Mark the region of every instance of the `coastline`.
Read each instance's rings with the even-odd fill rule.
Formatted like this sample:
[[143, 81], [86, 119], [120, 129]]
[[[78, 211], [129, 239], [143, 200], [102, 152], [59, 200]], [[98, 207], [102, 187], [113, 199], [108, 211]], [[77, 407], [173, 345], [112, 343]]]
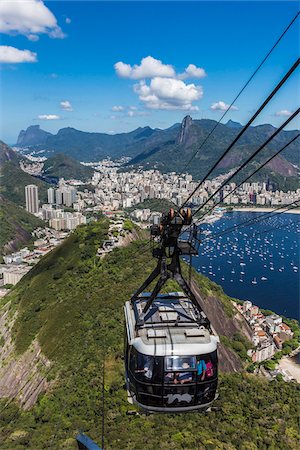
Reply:
[[300, 383], [300, 365], [296, 361], [296, 356], [292, 357], [290, 357], [286, 356], [281, 359], [278, 364], [281, 370], [283, 370], [286, 374], [294, 379], [299, 383]]
[[[237, 207], [238, 208], [233, 207], [233, 211], [240, 212], [260, 212], [264, 213], [268, 212], [272, 212], [276, 210], [276, 208], [252, 207], [244, 207], [246, 208], [239, 207], [241, 208]], [[284, 211], [284, 214], [300, 214], [300, 208], [298, 209], [294, 209], [286, 211]], [[278, 210], [279, 213], [281, 211], [279, 210]]]

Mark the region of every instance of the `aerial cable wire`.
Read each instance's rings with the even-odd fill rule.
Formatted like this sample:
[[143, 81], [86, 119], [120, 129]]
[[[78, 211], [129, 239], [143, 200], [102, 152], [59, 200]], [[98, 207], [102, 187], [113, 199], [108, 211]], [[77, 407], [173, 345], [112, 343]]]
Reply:
[[[294, 112], [281, 126], [268, 138], [266, 142], [259, 147], [238, 169], [226, 180], [222, 184], [197, 210], [193, 213], [193, 217], [215, 196], [218, 192], [222, 190], [227, 183], [248, 164], [268, 143], [294, 118], [299, 114], [300, 108]], [[288, 143], [271, 157], [263, 164], [258, 168], [249, 176], [240, 183], [231, 191], [227, 194], [225, 198], [230, 195], [247, 180], [255, 174], [271, 160], [276, 156], [299, 137], [299, 134], [295, 137]], [[201, 217], [201, 219], [209, 213], [218, 205], [223, 202], [220, 200], [204, 213]], [[186, 233], [189, 229], [184, 229], [181, 234]]]
[[241, 89], [229, 106], [222, 115], [218, 122], [214, 126], [212, 129], [204, 139], [198, 148], [191, 157], [182, 170], [178, 176], [182, 176], [185, 171], [195, 157], [205, 144], [226, 115], [234, 104], [238, 99], [260, 69], [276, 47], [287, 32], [296, 20], [300, 13], [298, 12], [292, 20], [279, 37], [272, 47], [265, 56], [261, 62]]
[[[272, 211], [263, 214], [258, 217], [255, 217], [240, 223], [217, 233], [208, 234], [207, 237], [202, 240], [203, 241], [209, 240], [217, 238], [232, 232], [239, 229], [254, 225], [262, 221], [287, 212], [291, 210], [296, 209], [300, 206], [296, 203], [300, 203], [300, 198], [289, 204], [285, 205], [281, 205], [276, 208]], [[279, 210], [284, 209], [283, 212]]]
[[[286, 205], [281, 205], [269, 212], [267, 212], [263, 214], [258, 217], [254, 217], [245, 221], [244, 221], [239, 224], [233, 226], [218, 233], [211, 234], [207, 236], [208, 237], [202, 240], [206, 240], [208, 238], [214, 237], [218, 237], [224, 234], [226, 234], [235, 230], [239, 228], [245, 228], [245, 227], [253, 225], [264, 220], [266, 220], [273, 217], [291, 210], [296, 209], [300, 206], [296, 203], [300, 202], [300, 198], [291, 203]], [[282, 211], [280, 210], [285, 209]]]
[[[235, 177], [257, 154], [261, 152], [264, 148], [284, 127], [299, 114], [300, 108], [297, 109], [276, 131], [268, 138], [266, 142], [261, 145], [232, 175], [226, 180], [222, 183], [220, 187], [212, 194], [209, 197], [192, 215], [195, 215], [219, 192], [223, 189], [225, 185]], [[295, 137], [265, 162], [261, 165], [252, 173], [244, 179], [234, 188], [228, 193], [226, 195], [223, 200], [220, 200], [216, 203], [203, 214], [202, 218], [210, 212], [226, 198], [234, 192], [245, 182], [265, 166], [269, 162], [299, 137], [299, 134]]]
[[269, 95], [264, 101], [258, 109], [249, 120], [245, 126], [241, 130], [235, 138], [223, 153], [213, 165], [207, 173], [198, 184], [182, 205], [181, 208], [185, 207], [189, 201], [198, 190], [203, 183], [209, 176], [227, 154], [250, 126], [257, 117], [263, 110], [279, 90], [289, 78], [297, 68], [300, 63], [300, 58], [298, 58], [292, 66], [280, 81]]
[[[272, 228], [260, 231], [257, 230], [253, 232], [251, 237], [253, 238], [256, 235], [261, 235], [266, 234], [273, 231], [280, 230], [284, 228], [286, 228], [291, 225], [296, 225], [295, 231], [296, 229], [297, 231], [297, 222], [292, 221], [287, 224], [279, 226], [273, 227]], [[212, 245], [208, 247], [205, 249], [210, 251], [214, 249], [214, 246]], [[284, 212], [277, 213], [280, 214], [284, 213], [287, 211], [282, 211]], [[209, 237], [202, 240], [204, 241], [208, 239], [209, 239]]]
[[[245, 226], [241, 226], [237, 225], [236, 227], [232, 227], [232, 229], [224, 230], [223, 234], [221, 231], [218, 235], [210, 235], [203, 239], [202, 242], [209, 240], [214, 240], [219, 237], [221, 238], [225, 235], [232, 232], [241, 230], [239, 229], [247, 227], [245, 224]], [[296, 222], [290, 222], [289, 224], [279, 227], [275, 227], [268, 230], [260, 231], [256, 231], [253, 233], [253, 237], [256, 233], [259, 234], [264, 234], [264, 233], [272, 231], [272, 230], [284, 228], [291, 224]], [[281, 211], [273, 215], [278, 215], [283, 214], [293, 209], [299, 208], [296, 206], [292, 208], [288, 208], [288, 209], [284, 211]], [[261, 219], [257, 220], [254, 224], [253, 223], [248, 225], [250, 227], [255, 224], [256, 223], [261, 222], [268, 219], [273, 217], [268, 217]], [[213, 247], [214, 246], [212, 246], [208, 248], [212, 251]]]
[[[231, 191], [223, 198], [223, 201], [244, 183], [247, 181], [272, 160], [277, 156], [291, 144], [300, 136], [300, 134], [298, 134], [290, 141], [273, 155], [269, 158], [253, 172], [245, 179], [241, 182]], [[216, 204], [216, 205], [217, 206], [219, 203]]]

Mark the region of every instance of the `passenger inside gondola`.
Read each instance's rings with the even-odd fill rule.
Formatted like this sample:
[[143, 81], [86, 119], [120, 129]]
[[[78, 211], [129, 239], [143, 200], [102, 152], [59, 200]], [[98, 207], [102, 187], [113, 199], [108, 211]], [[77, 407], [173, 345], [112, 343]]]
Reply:
[[211, 379], [214, 375], [214, 369], [213, 364], [211, 360], [208, 355], [208, 357], [205, 357], [205, 362], [206, 368], [204, 374], [204, 376], [206, 380]]

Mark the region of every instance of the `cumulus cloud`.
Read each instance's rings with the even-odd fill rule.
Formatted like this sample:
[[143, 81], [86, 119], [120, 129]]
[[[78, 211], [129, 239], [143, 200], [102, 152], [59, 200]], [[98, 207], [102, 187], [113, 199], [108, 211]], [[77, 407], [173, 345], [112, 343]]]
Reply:
[[227, 111], [228, 109], [233, 110], [237, 110], [239, 109], [235, 106], [231, 106], [222, 101], [218, 101], [220, 102], [213, 103], [210, 107], [211, 110], [216, 111]]
[[64, 100], [66, 101], [61, 101], [60, 104], [61, 109], [65, 111], [73, 111], [73, 108], [71, 104], [68, 100]]
[[37, 60], [37, 54], [28, 50], [21, 50], [14, 47], [8, 46], [0, 46], [0, 63], [15, 63], [32, 62], [36, 62]]
[[71, 22], [71, 20], [68, 16], [65, 20], [66, 24], [70, 24]]
[[38, 116], [38, 119], [43, 120], [56, 120], [60, 119], [60, 116], [59, 115], [51, 114], [43, 114]]
[[120, 105], [116, 105], [112, 107], [111, 110], [115, 112], [119, 112], [124, 110], [124, 107]]
[[143, 102], [146, 107], [151, 109], [174, 110], [178, 109], [181, 110], [186, 110], [194, 111], [199, 110], [197, 106], [192, 105], [193, 102], [202, 98], [203, 94], [203, 90], [201, 86], [197, 86], [194, 84], [186, 84], [180, 79], [155, 77], [151, 80], [149, 86], [145, 81], [141, 81], [134, 86], [134, 91], [139, 95], [139, 99]]
[[276, 111], [275, 116], [281, 116], [288, 117], [292, 115], [292, 112], [288, 110], [281, 110], [277, 112]]
[[196, 67], [194, 64], [190, 64], [184, 69], [186, 70], [182, 73], [178, 75], [178, 78], [184, 80], [182, 79], [193, 78], [203, 78], [207, 76], [207, 75], [204, 69]]
[[[189, 78], [202, 78], [207, 75], [204, 69], [190, 63], [185, 69], [183, 73], [177, 74], [174, 67], [169, 64], [165, 64], [161, 61], [151, 56], [147, 56], [141, 60], [140, 64], [131, 65], [121, 61], [117, 62], [114, 66], [116, 72], [119, 77], [128, 79], [139, 80], [139, 82], [133, 86], [135, 94], [138, 94], [140, 100], [148, 109], [154, 109], [196, 111], [200, 109], [192, 103], [202, 98], [203, 94], [202, 86], [198, 86], [193, 83], [188, 84], [183, 81]], [[134, 108], [129, 106], [128, 111], [134, 111]], [[138, 114], [131, 114], [127, 113], [130, 117]]]
[[53, 38], [63, 38], [66, 36], [58, 25], [55, 17], [53, 14], [45, 5], [42, 0], [1, 0], [0, 5], [0, 32], [8, 34], [19, 34], [27, 36], [31, 40], [38, 40], [38, 34], [46, 34]]
[[175, 77], [175, 71], [172, 65], [164, 64], [159, 60], [156, 59], [151, 56], [147, 56], [141, 60], [140, 65], [136, 65], [132, 66], [123, 62], [117, 62], [114, 67], [118, 76], [122, 78], [139, 79], [151, 78], [156, 77]]

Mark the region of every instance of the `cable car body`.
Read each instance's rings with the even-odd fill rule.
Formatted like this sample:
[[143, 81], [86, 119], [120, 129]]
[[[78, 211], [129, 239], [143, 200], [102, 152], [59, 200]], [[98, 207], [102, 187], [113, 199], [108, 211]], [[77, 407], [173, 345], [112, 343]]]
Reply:
[[181, 412], [207, 408], [217, 398], [217, 381], [218, 377], [217, 348], [219, 338], [204, 326], [198, 323], [204, 313], [199, 311], [188, 297], [182, 291], [165, 294], [159, 294], [152, 303], [144, 319], [143, 324], [139, 326], [139, 318], [151, 293], [142, 293], [134, 303], [128, 301], [125, 305], [125, 321], [126, 325], [125, 336], [125, 360], [127, 389], [132, 400], [144, 410], [159, 412]]
[[[200, 306], [199, 301], [182, 274], [180, 256], [198, 254], [197, 246], [200, 242], [198, 235], [198, 227], [194, 227], [186, 240], [179, 239], [183, 232], [183, 227], [191, 225], [192, 217], [190, 209], [175, 211], [171, 208], [169, 213], [163, 215], [159, 223], [154, 223], [150, 229], [153, 241], [160, 244], [152, 250], [153, 257], [158, 259], [157, 266], [124, 306], [125, 318], [125, 364], [127, 389], [132, 400], [145, 410], [161, 412], [180, 412], [206, 408], [213, 402], [217, 395], [218, 366], [217, 355], [218, 336], [214, 334], [209, 321]], [[174, 279], [183, 291], [161, 294], [162, 288], [169, 279]], [[147, 288], [156, 281], [152, 292], [146, 292]]]

